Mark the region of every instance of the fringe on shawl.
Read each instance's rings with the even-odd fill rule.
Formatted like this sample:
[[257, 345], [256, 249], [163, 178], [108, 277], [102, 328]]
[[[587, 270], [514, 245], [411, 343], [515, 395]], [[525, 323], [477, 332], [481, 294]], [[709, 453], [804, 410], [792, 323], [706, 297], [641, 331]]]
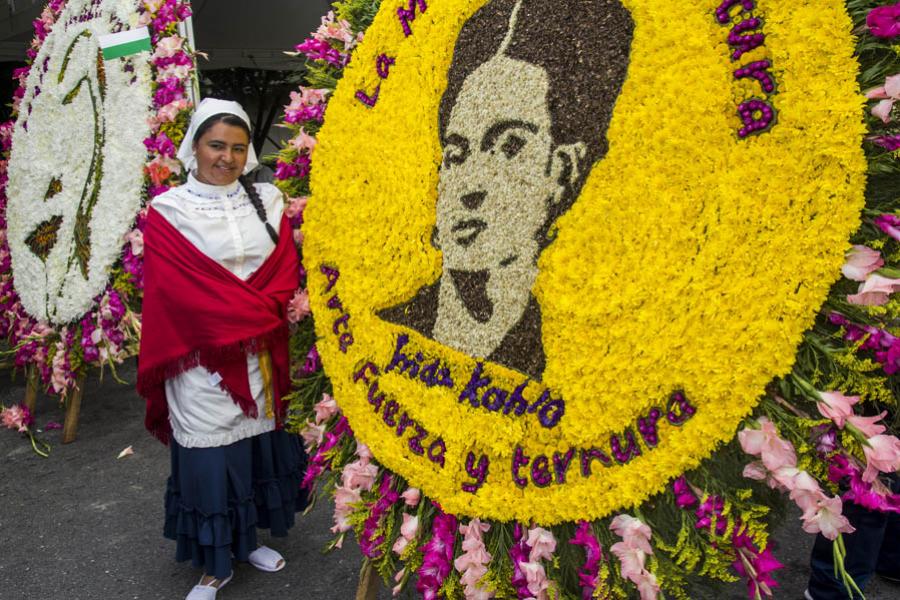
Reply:
[[[138, 393], [150, 403], [166, 403], [164, 387], [165, 381], [198, 366], [208, 368], [218, 360], [238, 360], [249, 353], [256, 354], [261, 350], [270, 349], [275, 343], [289, 339], [289, 326], [283, 322], [267, 332], [234, 342], [228, 345], [193, 350], [164, 363], [139, 370], [136, 386]], [[145, 423], [148, 431], [167, 446], [171, 438], [171, 427], [167, 419], [162, 423]], [[219, 385], [221, 389], [230, 395], [248, 417], [256, 418], [256, 408], [255, 403], [248, 409], [226, 388], [224, 380]], [[280, 429], [283, 421], [284, 407], [280, 397], [275, 398], [276, 427]]]

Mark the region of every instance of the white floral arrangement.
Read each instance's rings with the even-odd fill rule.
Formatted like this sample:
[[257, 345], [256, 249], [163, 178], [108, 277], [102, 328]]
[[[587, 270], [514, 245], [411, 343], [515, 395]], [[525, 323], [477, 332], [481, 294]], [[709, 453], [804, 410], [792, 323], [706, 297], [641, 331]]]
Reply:
[[[29, 65], [13, 73], [20, 83], [13, 99], [14, 121], [0, 125], [0, 147], [6, 160], [0, 161], [0, 337], [8, 340], [18, 368], [34, 366], [47, 391], [65, 396], [90, 365], [116, 364], [137, 351], [140, 331], [144, 207], [151, 198], [180, 182], [181, 167], [174, 157], [192, 107], [188, 95], [194, 71], [194, 55], [178, 32], [178, 25], [191, 15], [189, 5], [181, 0], [51, 0], [35, 23], [35, 37], [28, 52]], [[149, 29], [151, 51], [105, 60], [98, 41], [101, 35], [124, 32], [141, 27]]]

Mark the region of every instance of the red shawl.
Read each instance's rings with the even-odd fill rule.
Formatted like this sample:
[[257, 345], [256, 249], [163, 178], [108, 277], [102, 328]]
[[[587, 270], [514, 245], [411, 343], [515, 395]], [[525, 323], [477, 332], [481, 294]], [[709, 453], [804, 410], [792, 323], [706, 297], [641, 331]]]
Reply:
[[299, 264], [291, 230], [286, 218], [282, 219], [279, 242], [260, 268], [244, 281], [201, 252], [159, 213], [151, 207], [144, 236], [144, 291], [137, 389], [146, 400], [146, 428], [166, 445], [171, 434], [165, 390], [165, 380], [199, 365], [223, 377], [220, 385], [249, 417], [257, 417], [257, 407], [250, 391], [246, 359], [247, 353], [268, 349], [271, 355], [276, 422], [280, 428], [285, 408], [280, 398], [288, 392], [290, 384], [287, 313], [288, 302], [299, 285]]

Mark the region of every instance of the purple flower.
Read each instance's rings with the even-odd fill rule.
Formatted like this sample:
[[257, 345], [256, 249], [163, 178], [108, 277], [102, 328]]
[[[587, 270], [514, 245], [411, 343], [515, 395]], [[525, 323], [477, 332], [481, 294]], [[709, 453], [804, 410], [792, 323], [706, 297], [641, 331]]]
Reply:
[[888, 39], [896, 37], [900, 34], [900, 3], [891, 5], [878, 7], [871, 10], [866, 17], [866, 23], [873, 36]]
[[812, 439], [815, 445], [816, 449], [820, 456], [825, 456], [835, 451], [838, 445], [837, 430], [832, 424], [823, 424], [813, 428], [811, 432]]

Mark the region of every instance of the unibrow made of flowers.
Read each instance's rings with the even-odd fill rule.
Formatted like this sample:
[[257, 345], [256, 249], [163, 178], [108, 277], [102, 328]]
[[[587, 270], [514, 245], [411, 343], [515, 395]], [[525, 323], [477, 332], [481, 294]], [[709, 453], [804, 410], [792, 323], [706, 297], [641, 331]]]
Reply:
[[750, 599], [776, 594], [778, 562], [767, 533], [790, 501], [801, 509], [803, 530], [834, 540], [836, 569], [850, 589], [842, 535], [854, 529], [842, 512], [847, 502], [882, 511], [900, 511], [900, 500], [884, 483], [900, 466], [895, 392], [900, 361], [900, 217], [895, 193], [900, 139], [894, 104], [900, 97], [900, 4], [835, 0], [808, 2], [606, 0], [599, 2], [519, 0], [341, 0], [295, 52], [307, 72], [284, 117], [293, 135], [279, 155], [277, 177], [289, 198], [307, 273], [294, 350], [300, 360], [291, 416], [312, 457], [304, 485], [334, 502], [334, 548], [352, 531], [367, 559], [396, 592], [411, 588], [424, 598], [690, 598], [689, 576], [745, 582]]
[[[13, 120], [0, 126], [3, 156], [0, 172], [0, 335], [7, 340], [17, 369], [33, 368], [46, 391], [65, 397], [82, 373], [92, 366], [115, 365], [138, 351], [142, 281], [142, 231], [147, 201], [181, 180], [181, 167], [174, 157], [190, 112], [189, 90], [194, 72], [194, 52], [177, 32], [178, 25], [191, 14], [188, 3], [180, 0], [52, 0], [34, 23], [36, 36], [27, 52], [28, 64], [14, 73], [19, 85], [13, 100]], [[115, 47], [101, 40], [103, 35], [123, 33]]]

